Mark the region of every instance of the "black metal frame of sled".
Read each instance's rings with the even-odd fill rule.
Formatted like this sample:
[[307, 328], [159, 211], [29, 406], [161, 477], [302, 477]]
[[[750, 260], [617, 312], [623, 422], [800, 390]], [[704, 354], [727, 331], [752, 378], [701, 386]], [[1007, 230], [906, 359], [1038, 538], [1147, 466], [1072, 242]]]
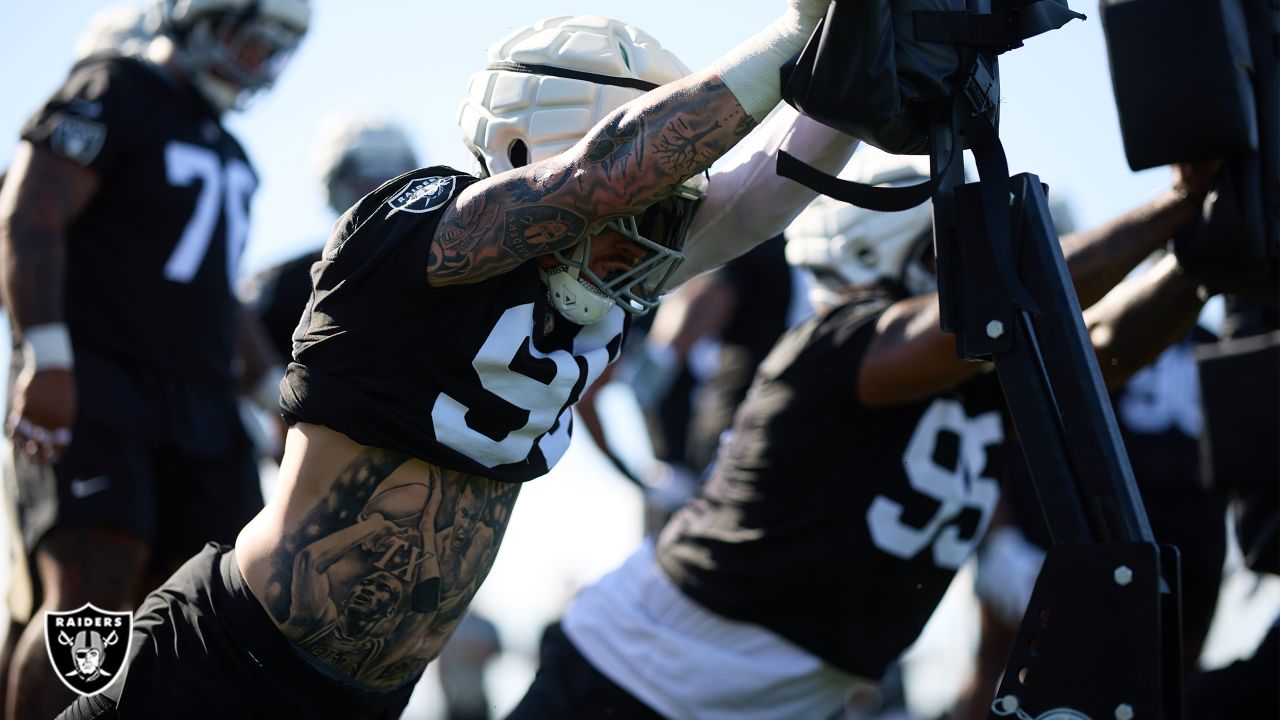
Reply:
[[[1015, 717], [1024, 720], [1124, 720], [1128, 718], [1182, 719], [1181, 680], [1180, 582], [1176, 547], [1155, 545], [1048, 208], [1044, 187], [1034, 174], [987, 178], [965, 185], [957, 129], [983, 109], [980, 88], [956, 99], [950, 116], [934, 124], [932, 162], [938, 184], [933, 195], [936, 255], [943, 328], [955, 334], [962, 359], [993, 360], [1052, 540], [991, 710], [990, 718]], [[987, 229], [992, 198], [982, 192], [982, 183], [1008, 181], [1008, 233], [1002, 244]], [[964, 138], [978, 155], [974, 137]]]

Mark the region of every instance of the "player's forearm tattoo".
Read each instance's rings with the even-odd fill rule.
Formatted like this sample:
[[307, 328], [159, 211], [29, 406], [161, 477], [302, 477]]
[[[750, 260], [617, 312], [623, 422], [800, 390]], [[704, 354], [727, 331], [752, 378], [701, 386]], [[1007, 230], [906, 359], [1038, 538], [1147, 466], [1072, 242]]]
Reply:
[[15, 212], [0, 222], [0, 253], [4, 269], [3, 297], [21, 327], [50, 322], [61, 322], [64, 317], [63, 295], [65, 264], [65, 238], [61, 218], [64, 208], [74, 205], [66, 180], [57, 170], [42, 163], [31, 163], [23, 180], [23, 192], [27, 199], [24, 210]]
[[612, 142], [608, 153], [598, 160], [592, 155], [587, 161], [608, 165], [607, 182], [589, 187], [587, 191], [591, 200], [611, 201], [614, 206], [621, 200], [632, 206], [632, 211], [638, 211], [665, 195], [674, 185], [706, 169], [756, 126], [756, 121], [741, 108], [736, 99], [720, 81], [708, 81], [685, 92], [657, 98], [651, 106], [615, 115], [612, 123], [604, 125], [605, 133]]
[[361, 683], [377, 687], [394, 687], [414, 677], [438, 654], [491, 567], [520, 487], [441, 469], [389, 451], [368, 448], [338, 473], [328, 494], [303, 517], [272, 557], [272, 571], [262, 600], [289, 639], [321, 663]]
[[602, 127], [602, 133], [589, 142], [586, 158], [586, 162], [600, 165], [608, 178], [613, 179], [615, 168], [624, 173], [629, 163], [634, 162], [635, 168], [642, 168], [645, 148], [643, 140], [645, 125], [643, 116], [628, 125], [621, 125], [621, 117], [616, 116]]
[[[720, 80], [709, 80], [697, 85], [683, 85], [670, 91], [657, 91], [612, 113], [561, 163], [542, 166], [543, 175], [522, 177], [486, 189], [481, 194], [460, 200], [450, 218], [441, 222], [433, 248], [429, 276], [436, 284], [483, 279], [506, 271], [534, 256], [571, 247], [609, 218], [638, 213], [670, 193], [676, 185], [709, 167], [757, 124]], [[502, 228], [496, 231], [491, 222], [468, 223], [466, 219], [480, 211], [469, 206], [502, 207]]]
[[1086, 308], [1101, 298], [1127, 275], [1130, 270], [1175, 234], [1182, 225], [1193, 217], [1198, 205], [1168, 193], [1097, 228], [1067, 236], [1063, 241], [1063, 250], [1081, 308]]
[[671, 169], [683, 173], [696, 173], [699, 165], [699, 142], [721, 127], [720, 122], [715, 122], [708, 128], [696, 132], [691, 129], [684, 118], [676, 118], [665, 130], [657, 143], [656, 148], [659, 159], [668, 164]]
[[521, 260], [545, 253], [550, 249], [560, 249], [576, 242], [584, 233], [586, 223], [582, 218], [567, 211], [555, 207], [538, 205], [518, 207], [507, 211], [504, 247]]
[[[521, 262], [536, 255], [570, 246], [582, 237], [586, 224], [583, 218], [565, 210], [535, 204], [570, 181], [567, 173], [543, 184], [532, 184], [521, 179], [509, 181], [500, 186], [511, 202], [500, 227], [498, 203], [483, 194], [460, 206], [457, 211], [442, 220], [436, 231], [436, 240], [432, 244], [428, 272], [437, 282], [466, 277], [478, 278], [498, 274], [509, 268], [513, 261]], [[496, 245], [485, 241], [499, 232], [502, 241]]]
[[488, 202], [483, 196], [474, 201], [460, 206], [457, 212], [446, 216], [437, 227], [435, 239], [431, 246], [428, 272], [435, 277], [464, 276], [470, 272], [475, 261], [476, 247], [485, 237], [495, 231], [499, 222], [499, 212], [496, 204]]

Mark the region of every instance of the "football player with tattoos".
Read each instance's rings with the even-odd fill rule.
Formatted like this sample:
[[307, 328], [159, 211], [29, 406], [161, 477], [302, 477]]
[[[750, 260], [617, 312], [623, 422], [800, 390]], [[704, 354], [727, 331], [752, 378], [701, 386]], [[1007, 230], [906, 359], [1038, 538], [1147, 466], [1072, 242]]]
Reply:
[[[981, 539], [996, 506], [1005, 447], [1004, 402], [990, 367], [957, 360], [953, 335], [940, 330], [932, 264], [931, 205], [896, 213], [875, 213], [821, 197], [787, 231], [787, 260], [812, 272], [816, 316], [785, 334], [765, 359], [699, 494], [677, 510], [655, 541], [647, 542], [619, 568], [579, 593], [545, 646], [535, 683], [508, 720], [583, 719], [752, 720], [837, 717], [845, 697], [862, 682], [873, 681], [917, 638], [962, 563]], [[1214, 176], [1212, 166], [1176, 171], [1174, 189], [1101, 228], [1063, 238], [1068, 262], [1097, 349], [1105, 380], [1117, 383], [1186, 332], [1203, 303], [1197, 284], [1166, 262], [1102, 295], [1195, 214]], [[877, 185], [911, 185], [929, 178], [928, 158], [887, 156], [867, 148], [855, 157], [845, 177]]]
[[[223, 117], [272, 85], [307, 29], [311, 12], [306, 0], [168, 0], [99, 14], [76, 47], [81, 55], [64, 82], [24, 125], [0, 199], [0, 286], [16, 340], [7, 422], [25, 560], [14, 574], [35, 575], [39, 607], [13, 648], [5, 714], [9, 718], [50, 718], [75, 698], [51, 666], [44, 636], [43, 612], [76, 610], [88, 602], [107, 610], [128, 611], [210, 540], [228, 542], [264, 506], [256, 464], [237, 410], [237, 391], [271, 375], [265, 369], [279, 364], [232, 291], [248, 228], [250, 200], [259, 181], [241, 145], [223, 125]], [[235, 372], [237, 356], [247, 372]]]
[[[783, 109], [763, 123], [780, 101], [779, 68], [798, 52], [827, 8], [827, 0], [791, 0], [778, 20], [703, 71], [691, 74], [646, 32], [601, 17], [555, 18], [515, 31], [489, 49], [489, 67], [473, 76], [458, 116], [468, 145], [483, 166], [480, 178], [445, 167], [424, 168], [389, 180], [344, 212], [312, 273], [313, 291], [294, 336], [293, 359], [280, 386], [282, 412], [290, 424], [277, 493], [230, 548], [211, 546], [188, 562], [139, 609], [126, 678], [69, 710], [81, 717], [254, 717], [397, 718], [423, 669], [438, 655], [492, 566], [521, 484], [546, 474], [570, 443], [571, 406], [619, 353], [631, 317], [651, 308], [662, 291], [779, 233], [814, 196], [773, 171], [779, 147], [835, 170], [846, 161], [856, 142]], [[709, 166], [741, 141], [735, 159], [705, 178]]]

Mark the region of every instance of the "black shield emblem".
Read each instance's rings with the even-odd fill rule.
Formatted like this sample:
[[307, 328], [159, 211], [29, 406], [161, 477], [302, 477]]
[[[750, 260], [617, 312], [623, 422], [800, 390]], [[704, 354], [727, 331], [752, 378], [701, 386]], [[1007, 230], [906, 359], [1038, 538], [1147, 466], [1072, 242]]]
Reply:
[[94, 695], [107, 688], [117, 677], [129, 653], [132, 636], [132, 614], [128, 612], [112, 612], [101, 610], [90, 603], [68, 612], [47, 612], [45, 618], [45, 639], [49, 658], [59, 677], [66, 686], [81, 695]]
[[392, 209], [392, 213], [400, 211], [416, 213], [427, 213], [442, 206], [452, 197], [456, 184], [456, 176], [438, 177], [411, 179], [406, 185], [388, 199], [387, 203]]

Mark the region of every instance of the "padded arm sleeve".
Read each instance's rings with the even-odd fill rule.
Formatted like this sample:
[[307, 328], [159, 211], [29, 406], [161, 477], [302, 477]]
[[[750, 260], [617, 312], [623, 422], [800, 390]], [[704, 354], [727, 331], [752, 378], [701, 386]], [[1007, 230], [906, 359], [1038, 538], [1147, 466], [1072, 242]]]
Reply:
[[686, 257], [668, 287], [673, 288], [692, 277], [745, 253], [760, 243], [781, 233], [816, 196], [815, 192], [776, 173], [776, 159], [779, 149], [783, 149], [816, 168], [834, 175], [845, 166], [859, 143], [856, 139], [801, 115], [789, 105], [780, 104], [774, 114], [743, 140], [721, 167], [713, 168], [706, 198], [693, 221], [685, 251]]

